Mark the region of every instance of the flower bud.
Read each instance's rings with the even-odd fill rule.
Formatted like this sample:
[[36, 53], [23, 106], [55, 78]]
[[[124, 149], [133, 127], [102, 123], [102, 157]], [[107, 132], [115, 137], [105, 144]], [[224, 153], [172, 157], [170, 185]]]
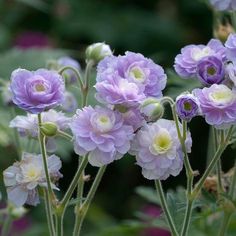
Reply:
[[56, 135], [58, 130], [58, 128], [56, 124], [51, 122], [47, 122], [43, 123], [40, 129], [43, 134], [44, 135], [48, 137], [52, 137]]
[[183, 93], [176, 98], [176, 111], [179, 117], [184, 120], [189, 121], [194, 117], [198, 115], [199, 113], [199, 103], [196, 97], [193, 95], [189, 93]]
[[95, 43], [87, 47], [86, 52], [86, 58], [88, 61], [91, 60], [97, 63], [107, 56], [111, 56], [112, 54], [112, 50], [111, 52], [110, 46], [104, 43]]
[[147, 120], [152, 121], [158, 120], [159, 119], [163, 116], [164, 110], [163, 106], [162, 105], [157, 99], [153, 98], [148, 98], [144, 100], [140, 107], [140, 111], [142, 114], [146, 116]]

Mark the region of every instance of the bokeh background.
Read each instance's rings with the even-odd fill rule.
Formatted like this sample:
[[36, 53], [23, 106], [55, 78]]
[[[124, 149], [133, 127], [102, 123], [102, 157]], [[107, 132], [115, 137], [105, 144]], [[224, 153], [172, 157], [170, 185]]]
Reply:
[[[56, 59], [63, 55], [69, 55], [78, 60], [84, 68], [84, 53], [87, 46], [95, 42], [105, 42], [111, 46], [115, 54], [122, 54], [126, 51], [140, 52], [164, 67], [168, 74], [168, 84], [164, 94], [174, 97], [182, 91], [190, 89], [197, 84], [191, 81], [182, 81], [173, 71], [174, 59], [182, 47], [188, 44], [206, 44], [212, 36], [212, 12], [206, 1], [200, 0], [191, 1], [187, 0], [52, 0], [0, 0], [0, 78], [9, 80], [11, 71], [19, 67], [30, 69], [35, 69], [45, 66], [47, 60]], [[152, 187], [153, 183], [144, 179], [141, 175], [140, 168], [136, 166], [134, 158], [128, 155], [119, 161], [112, 163], [107, 170], [89, 213], [83, 229], [83, 235], [96, 235], [100, 236], [111, 235], [140, 235], [147, 236], [170, 235], [165, 231], [159, 231], [151, 226], [143, 227], [144, 223], [148, 225], [152, 216], [158, 216], [160, 212], [153, 197], [153, 193], [148, 187]], [[16, 153], [12, 139], [13, 132], [8, 127], [8, 123], [12, 116], [11, 108], [7, 108], [2, 104], [0, 108], [0, 173], [16, 160]], [[193, 138], [193, 151], [190, 156], [193, 167], [201, 172], [205, 166], [207, 154], [208, 136], [208, 127], [201, 118], [195, 118], [190, 126]], [[24, 218], [14, 223], [14, 229], [12, 235], [40, 235], [47, 235], [47, 228], [42, 205], [35, 208], [31, 208]], [[62, 170], [64, 177], [60, 182], [61, 192], [65, 191], [75, 171], [78, 157], [73, 153], [72, 146], [62, 143], [58, 151], [58, 155], [62, 156], [64, 164]], [[184, 170], [181, 175], [175, 178], [170, 177], [164, 184], [164, 188], [176, 190], [178, 186], [185, 185]], [[70, 235], [72, 227], [72, 214], [73, 208], [71, 207], [66, 217], [66, 228], [69, 232], [64, 235]], [[233, 152], [229, 149], [225, 156], [229, 159], [223, 165], [225, 171], [229, 169], [233, 162]], [[3, 195], [2, 206], [4, 206], [5, 193], [1, 173], [0, 182], [0, 189]], [[97, 168], [88, 168], [87, 172], [93, 180]], [[165, 116], [169, 117], [168, 108]]]

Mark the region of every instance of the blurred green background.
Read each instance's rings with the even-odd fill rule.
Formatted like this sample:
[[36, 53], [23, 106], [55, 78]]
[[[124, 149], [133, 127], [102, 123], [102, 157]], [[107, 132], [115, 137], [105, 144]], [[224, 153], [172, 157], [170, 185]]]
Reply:
[[[178, 93], [196, 86], [195, 82], [181, 80], [173, 72], [174, 59], [182, 47], [188, 44], [206, 44], [212, 36], [212, 11], [203, 0], [194, 1], [186, 0], [69, 0], [0, 0], [0, 77], [8, 81], [12, 70], [20, 67], [28, 69], [35, 69], [45, 66], [47, 59], [55, 59], [62, 55], [69, 55], [78, 60], [84, 67], [84, 50], [90, 44], [96, 42], [105, 42], [111, 46], [115, 54], [122, 54], [127, 50], [142, 53], [164, 67], [168, 73], [168, 85], [164, 94], [175, 97]], [[128, 219], [137, 219], [140, 215], [136, 212], [142, 212], [146, 205], [150, 204], [147, 200], [141, 197], [135, 189], [139, 186], [152, 186], [153, 183], [142, 178], [140, 168], [135, 165], [134, 157], [126, 156], [119, 161], [112, 163], [107, 170], [83, 228], [83, 235], [150, 235], [143, 232], [139, 224], [123, 222]], [[197, 169], [201, 172], [205, 168], [206, 153], [208, 142], [208, 127], [201, 118], [195, 118], [190, 126], [193, 139], [193, 151], [190, 156], [193, 169]], [[1, 172], [14, 162], [15, 156], [12, 139], [13, 131], [8, 128], [8, 123], [11, 118], [10, 109], [7, 113], [3, 104], [0, 109], [0, 141], [1, 147], [0, 168]], [[42, 217], [44, 210], [41, 206], [31, 209], [25, 218], [26, 231], [22, 231], [22, 235], [47, 235], [46, 219]], [[62, 193], [67, 188], [77, 165], [77, 156], [73, 154], [72, 147], [64, 144], [58, 152], [64, 161], [62, 170], [64, 177], [60, 182]], [[183, 170], [181, 175], [175, 178], [170, 177], [164, 184], [165, 188], [175, 189], [179, 185], [185, 185], [185, 176]], [[71, 216], [73, 207], [66, 217], [66, 227], [70, 233], [72, 225]], [[87, 172], [93, 180], [97, 168], [88, 168]], [[232, 165], [233, 159], [224, 165], [225, 171]], [[1, 174], [0, 183], [0, 189], [5, 197]], [[17, 233], [12, 235], [20, 235], [20, 228], [16, 225]], [[225, 154], [229, 159], [233, 154], [229, 151]], [[198, 232], [196, 235], [205, 235]], [[168, 110], [165, 116], [169, 116]]]

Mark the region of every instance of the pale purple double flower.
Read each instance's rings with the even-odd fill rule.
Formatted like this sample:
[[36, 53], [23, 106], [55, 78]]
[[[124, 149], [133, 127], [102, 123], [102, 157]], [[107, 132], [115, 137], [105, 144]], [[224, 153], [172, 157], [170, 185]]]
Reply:
[[44, 111], [55, 107], [59, 105], [63, 102], [64, 98], [65, 86], [63, 79], [57, 72], [44, 69], [40, 69], [35, 71], [30, 71], [23, 69], [18, 69], [13, 71], [11, 76], [11, 80], [10, 89], [12, 93], [12, 99], [15, 104], [22, 109], [29, 112], [34, 114], [38, 114]]
[[96, 85], [95, 86], [97, 92], [96, 97], [99, 101], [108, 104], [116, 105], [119, 104], [126, 106], [126, 107], [137, 106], [139, 102], [143, 100], [147, 97], [162, 97], [162, 91], [166, 85], [166, 76], [162, 67], [154, 63], [151, 59], [145, 58], [142, 54], [130, 52], [126, 52], [124, 56], [110, 56], [105, 58], [98, 64], [97, 71]]
[[[8, 199], [18, 207], [26, 203], [27, 204], [35, 206], [39, 203], [39, 195], [37, 187], [41, 187], [46, 188], [47, 186], [46, 177], [44, 169], [42, 156], [28, 153], [23, 153], [22, 159], [20, 162], [16, 162], [11, 166], [6, 169], [3, 173], [4, 183], [7, 188]], [[52, 184], [52, 188], [58, 190], [59, 190], [54, 183], [60, 178], [63, 177], [59, 171], [61, 167], [61, 162], [60, 158], [55, 155], [50, 155], [47, 160], [49, 173]]]
[[78, 110], [73, 120], [70, 125], [72, 132], [74, 136], [74, 149], [77, 154], [83, 156], [89, 153], [88, 159], [90, 164], [99, 167], [110, 163], [115, 160], [120, 159], [123, 155], [127, 153], [130, 148], [130, 142], [133, 137], [133, 127], [129, 125], [125, 125], [122, 115], [118, 111], [114, 111], [107, 108], [103, 108], [98, 106], [94, 108], [90, 106], [82, 108], [84, 110]]
[[[140, 129], [136, 134], [133, 140], [130, 153], [136, 156], [137, 163], [142, 169], [142, 173], [144, 177], [151, 180], [153, 179], [166, 180], [170, 175], [175, 176], [179, 174], [183, 167], [183, 154], [181, 146], [176, 129], [175, 123], [176, 122], [164, 119], [161, 119], [154, 123], [147, 124]], [[187, 134], [186, 144], [187, 152], [191, 151], [192, 140], [189, 131]]]
[[[190, 78], [197, 77], [197, 71], [204, 66], [203, 65], [198, 68], [198, 63], [200, 63], [200, 61], [204, 61], [204, 59], [208, 58], [208, 61], [210, 57], [211, 59], [211, 63], [219, 65], [219, 62], [215, 62], [217, 59], [224, 63], [226, 59], [226, 50], [222, 43], [218, 40], [214, 39], [211, 39], [208, 43], [207, 45], [188, 45], [181, 49], [181, 53], [176, 56], [175, 60], [175, 64], [174, 66], [175, 70], [182, 78], [186, 78], [186, 79]], [[216, 59], [213, 59], [214, 56]]]
[[228, 59], [232, 61], [236, 62], [236, 35], [235, 33], [231, 33], [228, 37], [228, 38], [225, 43], [226, 50]]
[[232, 90], [226, 86], [222, 84], [219, 85], [215, 84], [208, 88], [198, 89], [193, 90], [193, 93], [198, 99], [202, 113], [205, 118], [206, 122], [211, 125], [213, 125], [218, 128], [224, 128], [236, 122], [236, 96], [235, 91]]

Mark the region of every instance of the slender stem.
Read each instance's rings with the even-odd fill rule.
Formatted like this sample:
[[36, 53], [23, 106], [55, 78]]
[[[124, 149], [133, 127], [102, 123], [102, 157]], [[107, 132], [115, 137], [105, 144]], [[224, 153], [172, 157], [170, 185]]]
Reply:
[[69, 134], [60, 130], [58, 130], [57, 133], [58, 135], [67, 139], [70, 141], [74, 138]]
[[85, 79], [84, 83], [83, 92], [82, 107], [86, 106], [87, 102], [87, 100], [90, 84], [90, 73], [92, 68], [94, 64], [94, 62], [92, 61], [88, 61], [88, 62], [85, 69], [85, 76], [84, 74]]
[[94, 197], [98, 187], [100, 183], [106, 169], [106, 166], [101, 166], [103, 167], [100, 167], [95, 179], [85, 200], [81, 206], [78, 210], [77, 214], [79, 216], [76, 222], [74, 227], [73, 236], [79, 236], [81, 230], [82, 224], [89, 208], [92, 201]]
[[222, 223], [220, 229], [218, 236], [225, 236], [227, 231], [228, 226], [232, 213], [224, 212], [224, 215]]
[[62, 68], [57, 72], [62, 75], [64, 71], [68, 70], [72, 70], [75, 74], [77, 78], [81, 91], [83, 91], [83, 84], [82, 77], [79, 71], [73, 67], [69, 66], [66, 66]]
[[80, 166], [77, 171], [69, 187], [60, 204], [64, 207], [66, 207], [67, 206], [70, 199], [75, 189], [78, 184], [78, 181], [80, 177], [88, 162], [88, 157], [86, 156], [84, 156]]
[[160, 180], [155, 180], [155, 185], [157, 192], [160, 196], [161, 204], [161, 206], [164, 212], [168, 223], [172, 234], [173, 236], [177, 236], [179, 235], [177, 231], [172, 217], [169, 211], [165, 197], [161, 182]]
[[43, 162], [45, 174], [47, 183], [47, 187], [50, 195], [52, 196], [54, 195], [51, 185], [50, 175], [49, 174], [47, 162], [47, 156], [45, 140], [45, 136], [41, 133], [40, 129], [42, 124], [42, 121], [41, 114], [38, 114], [38, 117], [39, 137], [38, 137], [40, 145], [41, 153], [43, 158]]
[[49, 230], [50, 236], [56, 236], [55, 231], [54, 223], [53, 221], [53, 217], [52, 210], [50, 202], [50, 196], [47, 190], [45, 188], [44, 193], [45, 203], [45, 207], [47, 219]]
[[56, 233], [57, 231], [57, 236], [63, 236], [63, 219], [61, 214], [57, 214], [56, 217], [57, 225], [56, 229], [57, 229]]
[[233, 126], [231, 126], [230, 129], [229, 129], [226, 137], [225, 140], [221, 141], [220, 145], [219, 145], [217, 150], [208, 167], [205, 171], [203, 175], [196, 185], [192, 193], [192, 197], [196, 197], [200, 191], [206, 179], [215, 166], [217, 162], [221, 156], [223, 152], [227, 146], [231, 137], [233, 130]]
[[9, 236], [9, 232], [11, 227], [12, 219], [10, 215], [11, 214], [7, 214], [6, 219], [4, 219], [4, 223], [2, 227], [1, 236]]

